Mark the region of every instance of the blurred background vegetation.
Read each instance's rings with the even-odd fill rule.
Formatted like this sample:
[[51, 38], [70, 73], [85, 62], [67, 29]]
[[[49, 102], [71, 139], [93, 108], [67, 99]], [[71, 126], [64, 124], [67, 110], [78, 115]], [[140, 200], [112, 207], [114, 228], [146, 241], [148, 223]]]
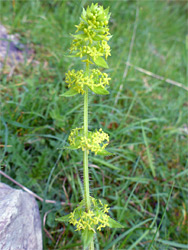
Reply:
[[[90, 156], [91, 193], [95, 197], [107, 200], [111, 207], [110, 215], [124, 225], [125, 229], [112, 230], [108, 228], [97, 234], [96, 249], [146, 249], [159, 250], [188, 249], [187, 244], [188, 225], [187, 212], [187, 194], [188, 190], [187, 177], [187, 138], [188, 130], [186, 109], [188, 105], [187, 92], [185, 88], [187, 64], [186, 35], [186, 25], [187, 5], [186, 1], [161, 1], [157, 0], [145, 1], [97, 1], [105, 7], [110, 6], [111, 17], [110, 22], [110, 31], [113, 36], [110, 42], [112, 56], [108, 60], [110, 68], [106, 71], [111, 77], [110, 95], [104, 96], [90, 95], [90, 129], [101, 128], [110, 135], [110, 144], [108, 149], [116, 155], [108, 157]], [[46, 215], [44, 238], [45, 249], [81, 249], [80, 235], [68, 224], [63, 225], [55, 221], [55, 217], [62, 216], [73, 210], [82, 197], [82, 152], [64, 150], [70, 130], [82, 124], [83, 114], [83, 97], [79, 95], [71, 99], [58, 96], [66, 91], [65, 74], [68, 69], [84, 67], [80, 60], [66, 57], [71, 41], [70, 33], [74, 33], [83, 7], [89, 5], [91, 1], [46, 0], [24, 1], [0, 1], [0, 21], [8, 30], [10, 34], [19, 34], [20, 42], [32, 50], [31, 58], [26, 58], [24, 64], [16, 66], [12, 75], [8, 67], [3, 67], [0, 74], [1, 102], [1, 128], [0, 132], [1, 156], [1, 170], [43, 198], [57, 201], [56, 205], [38, 202], [42, 217]], [[17, 188], [12, 182], [1, 176], [1, 181]], [[179, 88], [166, 79], [181, 83]], [[163, 77], [161, 80], [150, 72]], [[63, 207], [60, 202], [66, 203]]]

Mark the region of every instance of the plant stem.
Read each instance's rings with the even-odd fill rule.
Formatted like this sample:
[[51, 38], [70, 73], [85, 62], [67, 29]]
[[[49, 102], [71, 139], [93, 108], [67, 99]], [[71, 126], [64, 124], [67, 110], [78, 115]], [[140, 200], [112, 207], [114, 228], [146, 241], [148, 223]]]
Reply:
[[90, 250], [94, 250], [94, 243], [93, 238], [90, 244], [89, 249]]
[[[88, 152], [87, 148], [84, 152], [84, 159], [83, 163], [84, 175], [84, 192], [85, 206], [87, 212], [90, 208], [89, 190], [89, 181], [88, 164]], [[89, 87], [85, 86], [84, 103], [84, 135], [87, 139], [88, 135], [88, 88]], [[86, 75], [89, 76], [89, 64], [86, 64]]]
[[[89, 179], [88, 162], [88, 151], [87, 148], [84, 152], [83, 170], [84, 174], [84, 192], [85, 206], [86, 212], [90, 210], [90, 205], [89, 188]], [[84, 135], [87, 139], [88, 135], [88, 86], [85, 86], [84, 103]], [[89, 249], [90, 250], [94, 250], [94, 243], [93, 238], [90, 244]], [[86, 76], [89, 76], [89, 63], [87, 63], [86, 66]]]

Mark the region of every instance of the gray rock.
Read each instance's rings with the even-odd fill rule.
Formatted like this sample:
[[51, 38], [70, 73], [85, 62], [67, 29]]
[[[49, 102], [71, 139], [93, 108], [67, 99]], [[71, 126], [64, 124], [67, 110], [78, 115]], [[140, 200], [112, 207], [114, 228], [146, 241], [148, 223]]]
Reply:
[[27, 193], [21, 190], [14, 189], [3, 183], [0, 183], [0, 250], [42, 250], [42, 238], [41, 223], [39, 211], [37, 203], [33, 197]]
[[0, 69], [5, 65], [3, 64], [9, 65], [11, 68], [20, 63], [23, 63], [28, 60], [27, 59], [30, 54], [32, 54], [32, 51], [27, 48], [27, 46], [19, 42], [19, 36], [18, 34], [10, 35], [8, 34], [7, 30], [4, 26], [0, 24]]

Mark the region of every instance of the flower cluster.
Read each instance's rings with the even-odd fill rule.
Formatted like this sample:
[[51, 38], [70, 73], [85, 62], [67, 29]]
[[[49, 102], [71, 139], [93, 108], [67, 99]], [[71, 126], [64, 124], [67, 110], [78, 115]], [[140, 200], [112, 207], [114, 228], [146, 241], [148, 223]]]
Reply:
[[109, 208], [107, 204], [101, 204], [103, 203], [99, 200], [94, 199], [96, 198], [90, 197], [91, 203], [91, 209], [85, 213], [83, 207], [84, 209], [83, 201], [81, 201], [79, 205], [73, 212], [69, 214], [69, 223], [74, 224], [72, 225], [76, 226], [76, 231], [85, 230], [87, 229], [94, 232], [97, 230], [101, 231], [101, 229], [107, 226], [109, 226], [109, 223], [108, 222], [110, 217], [107, 214], [109, 210]]
[[105, 132], [104, 133], [100, 127], [99, 131], [92, 132], [88, 132], [88, 137], [84, 136], [84, 132], [83, 128], [75, 128], [77, 129], [73, 129], [70, 134], [68, 140], [69, 138], [70, 147], [74, 149], [82, 148], [82, 151], [88, 150], [88, 151], [90, 150], [96, 154], [101, 154], [107, 152], [106, 150], [105, 152], [105, 147], [108, 145], [109, 141], [109, 136]]
[[94, 69], [93, 68], [92, 73], [90, 76], [92, 80], [93, 78], [93, 83], [90, 87], [92, 91], [96, 85], [97, 88], [99, 86], [103, 88], [105, 88], [106, 85], [109, 85], [109, 81], [112, 79], [108, 77], [108, 74], [104, 73], [103, 74], [100, 70], [96, 69]]
[[84, 76], [84, 74], [83, 70], [82, 70], [75, 72], [75, 70], [71, 70], [70, 72], [69, 70], [67, 74], [66, 72], [66, 76], [65, 81], [68, 85], [69, 88], [71, 88], [75, 90], [79, 93], [83, 94], [85, 93], [84, 89], [84, 85], [89, 84], [89, 85], [91, 84], [91, 80], [88, 76]]
[[110, 79], [106, 73], [102, 73], [101, 71], [97, 69], [93, 69], [91, 72], [90, 76], [85, 76], [83, 70], [78, 71], [72, 70], [67, 72], [66, 75], [65, 82], [67, 83], [69, 88], [71, 88], [75, 90], [79, 93], [83, 94], [85, 93], [84, 86], [86, 85], [94, 92], [96, 92], [99, 87], [105, 90], [106, 85], [109, 85], [109, 81]]
[[70, 51], [71, 53], [76, 52], [76, 56], [78, 56], [81, 58], [85, 56], [90, 57], [95, 61], [98, 57], [105, 56], [106, 60], [110, 53], [110, 48], [107, 42], [111, 37], [109, 31], [108, 25], [108, 21], [110, 17], [109, 10], [109, 8], [108, 8], [104, 10], [102, 6], [97, 5], [99, 4], [92, 4], [89, 8], [89, 5], [86, 11], [84, 8], [81, 17], [81, 21], [79, 25], [76, 25], [77, 30], [75, 31], [79, 33], [77, 35], [73, 35], [74, 39], [71, 46]]

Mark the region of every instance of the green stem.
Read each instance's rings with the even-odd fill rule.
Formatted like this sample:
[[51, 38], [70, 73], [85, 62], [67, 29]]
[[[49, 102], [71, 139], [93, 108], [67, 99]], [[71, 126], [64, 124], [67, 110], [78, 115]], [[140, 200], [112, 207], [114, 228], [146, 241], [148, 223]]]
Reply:
[[[89, 189], [89, 180], [88, 163], [88, 150], [85, 150], [84, 153], [83, 170], [84, 168], [84, 195], [86, 211], [88, 211], [90, 208]], [[87, 139], [88, 135], [88, 88], [89, 87], [85, 86], [84, 103], [84, 135]], [[89, 73], [89, 66], [87, 63], [86, 68], [86, 74], [88, 77]]]
[[86, 210], [87, 212], [90, 208], [89, 192], [89, 181], [88, 166], [88, 153], [86, 149], [84, 152], [84, 194], [85, 204]]
[[[85, 207], [86, 211], [89, 211], [90, 209], [91, 203], [90, 205], [89, 188], [89, 179], [88, 162], [88, 150], [85, 150], [84, 153], [83, 169], [84, 175], [84, 191]], [[84, 100], [84, 135], [87, 139], [88, 135], [88, 86], [85, 86], [84, 91], [85, 89]], [[94, 250], [94, 245], [93, 238], [90, 244], [89, 249], [90, 250]], [[89, 63], [87, 63], [86, 66], [86, 76], [89, 76]]]
[[90, 244], [89, 249], [90, 250], [94, 250], [94, 243], [93, 238]]

